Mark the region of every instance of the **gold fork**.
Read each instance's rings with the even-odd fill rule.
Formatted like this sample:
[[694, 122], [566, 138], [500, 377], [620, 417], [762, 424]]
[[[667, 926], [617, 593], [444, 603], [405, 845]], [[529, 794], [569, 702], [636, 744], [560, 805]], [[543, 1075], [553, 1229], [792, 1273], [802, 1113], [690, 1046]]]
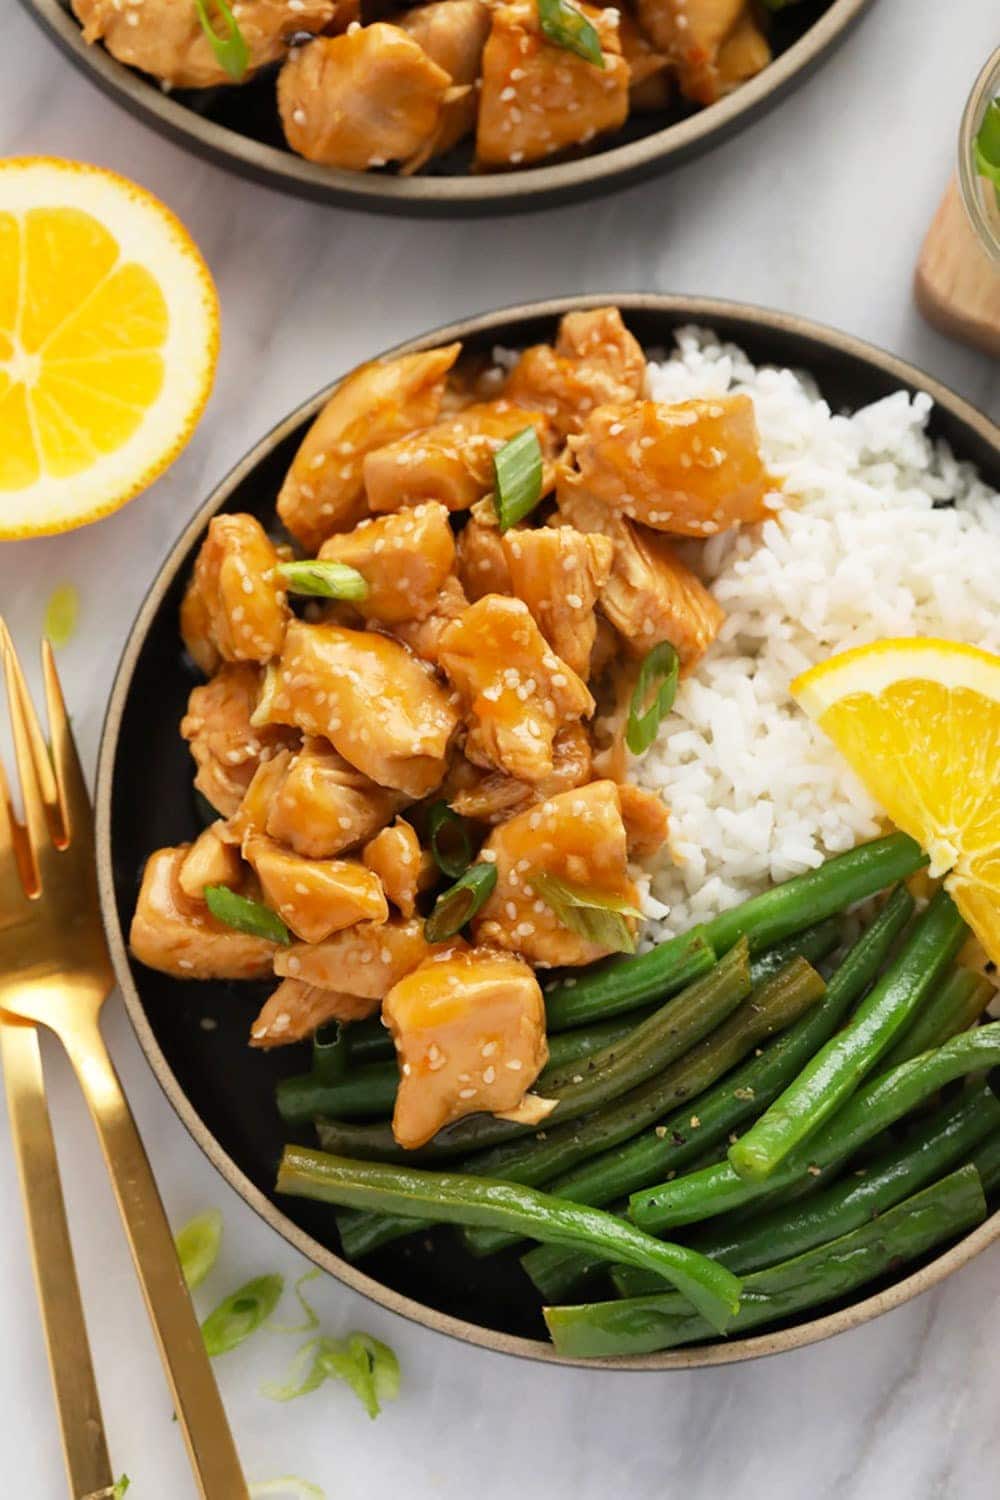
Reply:
[[49, 643], [43, 645], [43, 667], [51, 746], [51, 759], [6, 626], [0, 619], [0, 644], [24, 814], [22, 849], [5, 804], [0, 805], [0, 885], [10, 900], [0, 915], [0, 1011], [49, 1027], [58, 1036], [70, 1058], [95, 1124], [202, 1500], [248, 1500], [247, 1486], [176, 1255], [171, 1232], [140, 1137], [100, 1031], [98, 1014], [115, 981], [99, 916], [91, 809]]

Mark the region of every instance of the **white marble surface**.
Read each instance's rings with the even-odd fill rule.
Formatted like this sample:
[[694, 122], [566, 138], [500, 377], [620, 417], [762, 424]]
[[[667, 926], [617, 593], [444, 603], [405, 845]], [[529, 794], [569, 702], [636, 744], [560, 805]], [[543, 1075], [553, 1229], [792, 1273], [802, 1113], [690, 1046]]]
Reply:
[[[133, 122], [73, 72], [11, 0], [3, 0], [4, 44], [0, 52], [0, 142], [6, 154], [51, 152], [112, 165], [160, 194], [191, 227], [218, 278], [225, 321], [217, 391], [192, 448], [145, 499], [100, 526], [67, 537], [0, 548], [0, 605], [25, 647], [36, 638], [50, 588], [71, 579], [82, 592], [82, 629], [62, 658], [75, 722], [92, 764], [108, 687], [131, 619], [166, 547], [210, 486], [261, 432], [331, 376], [403, 336], [486, 307], [570, 291], [645, 289], [714, 293], [810, 314], [902, 353], [996, 415], [1000, 397], [997, 366], [924, 327], [909, 300], [912, 262], [950, 170], [958, 114], [977, 68], [997, 39], [997, 8], [986, 0], [881, 0], [845, 46], [801, 92], [718, 153], [628, 194], [531, 218], [458, 225], [377, 220], [289, 201], [195, 160]], [[1000, 1255], [992, 1253], [936, 1293], [837, 1341], [762, 1364], [688, 1374], [637, 1377], [546, 1369], [468, 1349], [386, 1315], [331, 1281], [318, 1296], [331, 1331], [363, 1326], [394, 1342], [404, 1363], [404, 1398], [371, 1427], [347, 1391], [331, 1388], [287, 1409], [264, 1401], [257, 1386], [280, 1368], [296, 1341], [265, 1334], [217, 1367], [250, 1478], [297, 1472], [323, 1485], [331, 1500], [356, 1496], [499, 1500], [501, 1496], [713, 1500], [993, 1500], [1000, 1461]], [[135, 1500], [179, 1500], [194, 1493], [90, 1129], [62, 1059], [45, 1052], [114, 1462], [133, 1476]], [[8, 1140], [0, 1138], [0, 1439], [5, 1497], [57, 1500], [65, 1488]], [[228, 1240], [207, 1301], [261, 1270], [297, 1271], [295, 1256], [218, 1180], [161, 1097], [115, 1000], [107, 1030], [174, 1220], [214, 1203], [224, 1208]]]

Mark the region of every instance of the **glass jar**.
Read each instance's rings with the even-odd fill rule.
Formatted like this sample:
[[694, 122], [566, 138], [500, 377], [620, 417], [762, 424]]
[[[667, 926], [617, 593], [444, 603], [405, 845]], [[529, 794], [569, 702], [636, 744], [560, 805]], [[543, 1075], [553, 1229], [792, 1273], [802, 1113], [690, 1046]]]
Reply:
[[986, 111], [992, 100], [1000, 96], [1000, 47], [988, 61], [974, 84], [963, 114], [959, 138], [959, 184], [965, 209], [978, 238], [987, 252], [1000, 265], [1000, 188], [990, 179], [979, 174], [976, 166], [974, 142]]

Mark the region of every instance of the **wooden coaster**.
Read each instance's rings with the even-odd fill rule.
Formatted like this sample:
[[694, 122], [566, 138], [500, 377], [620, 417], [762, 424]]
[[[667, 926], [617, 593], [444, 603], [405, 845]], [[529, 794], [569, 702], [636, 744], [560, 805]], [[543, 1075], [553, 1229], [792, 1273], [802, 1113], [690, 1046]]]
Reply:
[[980, 243], [964, 209], [957, 180], [953, 177], [942, 200], [924, 242], [915, 272], [914, 293], [918, 307], [928, 321], [948, 336], [983, 348], [1000, 356], [1000, 265], [994, 262]]

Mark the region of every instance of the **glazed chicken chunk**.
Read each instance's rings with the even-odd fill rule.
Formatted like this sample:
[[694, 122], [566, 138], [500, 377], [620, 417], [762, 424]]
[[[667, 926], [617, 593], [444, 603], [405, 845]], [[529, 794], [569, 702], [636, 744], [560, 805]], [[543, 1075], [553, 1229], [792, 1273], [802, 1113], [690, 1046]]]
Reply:
[[539, 984], [528, 965], [510, 954], [480, 947], [449, 949], [435, 955], [396, 983], [384, 1000], [383, 1017], [392, 1034], [401, 1070], [392, 1125], [395, 1139], [408, 1150], [424, 1145], [445, 1125], [468, 1114], [484, 1111], [502, 1114], [516, 1110], [547, 1060], [544, 1004]]
[[544, 344], [530, 346], [520, 357], [506, 382], [505, 393], [513, 400], [546, 413], [563, 436], [580, 432], [593, 408], [612, 402], [628, 404], [644, 393], [647, 363], [639, 344], [625, 327], [617, 308], [602, 308], [566, 315], [561, 322], [555, 346]]
[[451, 78], [453, 86], [445, 96], [436, 130], [423, 147], [407, 159], [404, 171], [408, 173], [417, 170], [433, 157], [447, 152], [475, 129], [479, 99], [478, 81], [481, 70], [483, 48], [490, 29], [490, 11], [481, 0], [433, 0], [432, 4], [422, 5], [399, 16], [398, 23]]
[[379, 22], [332, 37], [320, 37], [291, 53], [278, 78], [278, 106], [285, 134], [291, 148], [310, 161], [351, 170], [363, 170], [420, 156], [438, 134], [444, 103], [453, 83], [449, 74], [433, 60], [419, 43], [398, 26]]
[[234, 888], [240, 883], [243, 873], [239, 850], [226, 836], [226, 824], [220, 820], [212, 824], [202, 832], [187, 850], [177, 869], [177, 883], [183, 895], [194, 901], [203, 901], [206, 886], [224, 885]]
[[446, 347], [363, 365], [340, 383], [307, 432], [283, 484], [277, 503], [278, 514], [290, 532], [312, 556], [329, 535], [350, 529], [369, 514], [363, 483], [363, 465], [366, 454], [437, 420], [448, 373], [461, 349], [458, 343]]
[[477, 162], [482, 168], [513, 167], [534, 163], [568, 147], [584, 144], [603, 132], [619, 128], [627, 118], [629, 74], [618, 36], [618, 12], [610, 8], [597, 9], [581, 1], [577, 7], [596, 30], [602, 53], [601, 67], [548, 41], [542, 33], [536, 5], [529, 0], [517, 0], [493, 8], [491, 31], [483, 53], [481, 94], [476, 141]]
[[646, 860], [657, 854], [668, 838], [669, 830], [669, 813], [661, 797], [656, 793], [630, 783], [622, 783], [618, 788], [622, 819], [625, 826], [628, 858], [633, 861]]
[[[468, 521], [459, 534], [457, 541], [457, 566], [458, 576], [469, 602], [475, 602], [489, 593], [504, 594], [512, 593], [511, 576], [495, 506], [491, 498], [477, 502], [472, 508]], [[513, 528], [511, 535], [518, 534], [518, 528]]]
[[[231, 85], [235, 82], [217, 58], [201, 26], [194, 0], [146, 0], [126, 5], [119, 0], [72, 0], [74, 12], [82, 24], [86, 42], [101, 41], [119, 62], [137, 68], [176, 88], [200, 89]], [[238, 24], [249, 53], [248, 77], [259, 68], [284, 56], [292, 36], [322, 31], [338, 12], [337, 0], [253, 0], [238, 7]]]
[[567, 525], [508, 533], [502, 540], [513, 593], [526, 603], [549, 646], [576, 674], [586, 680], [596, 633], [595, 604], [610, 574], [615, 546], [608, 538], [598, 534], [587, 535]]
[[582, 436], [573, 442], [581, 480], [592, 495], [613, 510], [660, 530], [684, 536], [706, 537], [737, 523], [761, 521], [770, 513], [765, 502], [772, 485], [762, 460], [753, 404], [748, 395], [736, 394], [667, 405], [650, 401], [601, 407], [589, 417]]
[[399, 793], [379, 786], [339, 755], [326, 740], [318, 737], [305, 737], [301, 750], [289, 760], [268, 800], [264, 823], [258, 831], [264, 831], [303, 857], [311, 859], [328, 859], [352, 848], [376, 833], [407, 799]]
[[203, 902], [186, 895], [180, 883], [180, 875], [191, 846], [156, 850], [147, 861], [129, 937], [132, 954], [149, 967], [182, 979], [224, 979], [243, 980], [267, 977], [277, 946], [272, 942], [240, 932], [216, 920]]
[[454, 565], [455, 543], [446, 506], [438, 502], [426, 502], [397, 513], [363, 521], [352, 531], [332, 536], [321, 546], [319, 558], [345, 564], [360, 572], [368, 583], [368, 596], [354, 602], [354, 607], [365, 620], [387, 625], [424, 618], [434, 610], [442, 588]]
[[669, 57], [677, 75], [680, 89], [686, 97], [704, 105], [713, 103], [743, 81], [761, 71], [771, 60], [770, 48], [756, 21], [751, 0], [637, 0], [639, 25], [658, 49]]
[[[472, 923], [475, 941], [511, 950], [539, 966], [582, 965], [605, 956], [610, 951], [567, 927], [531, 884], [532, 872], [544, 872], [597, 895], [636, 905], [636, 890], [627, 873], [627, 845], [618, 787], [609, 779], [561, 793], [495, 828], [487, 840], [480, 857], [495, 860], [498, 878], [494, 890]], [[635, 918], [626, 918], [631, 931], [635, 931]]]
[[414, 915], [417, 897], [434, 873], [433, 859], [422, 852], [418, 838], [411, 824], [398, 816], [391, 827], [383, 828], [364, 848], [362, 854], [363, 864], [377, 876], [387, 897], [407, 919]]
[[295, 944], [279, 949], [274, 956], [274, 972], [281, 976], [294, 978], [309, 986], [345, 993], [368, 1003], [363, 1015], [376, 1011], [382, 998], [397, 981], [437, 950], [424, 937], [422, 920], [392, 918], [381, 924], [366, 922], [347, 928], [319, 944]]
[[270, 710], [272, 719], [294, 724], [309, 735], [325, 737], [344, 758], [378, 784], [419, 798], [433, 790], [443, 779], [447, 749], [459, 719], [444, 689], [402, 644], [378, 633], [349, 630], [333, 624], [308, 624], [296, 620], [288, 627]]
[[332, 1021], [339, 1021], [345, 1024], [364, 1019], [378, 1007], [372, 998], [314, 986], [293, 978], [285, 978], [265, 1003], [251, 1027], [250, 1046], [264, 1050], [287, 1045], [308, 1039], [321, 1027]]
[[521, 601], [490, 594], [473, 605], [445, 632], [441, 644], [441, 665], [461, 694], [469, 726], [465, 747], [466, 756], [475, 763], [501, 770], [524, 781], [538, 781], [553, 771], [553, 744], [557, 730], [565, 723], [590, 715], [594, 701], [582, 680], [550, 650], [526, 606]]
[[469, 604], [458, 578], [454, 573], [445, 580], [433, 610], [421, 620], [401, 622], [394, 627], [393, 634], [408, 647], [416, 657], [435, 666], [439, 666], [441, 641], [448, 627], [465, 612]]
[[525, 782], [499, 772], [482, 773], [469, 766], [475, 777], [449, 797], [449, 805], [460, 815], [493, 824], [499, 823], [525, 808], [573, 787], [584, 785], [591, 780], [591, 749], [588, 734], [580, 723], [571, 723], [558, 731], [553, 742], [553, 771], [539, 782]]
[[181, 722], [180, 733], [189, 743], [197, 768], [194, 785], [224, 818], [235, 814], [260, 762], [296, 741], [297, 735], [280, 725], [253, 725], [262, 676], [258, 667], [247, 663], [226, 663], [208, 683], [197, 687], [190, 694], [187, 713]]
[[498, 448], [529, 426], [535, 427], [543, 453], [551, 452], [552, 440], [546, 416], [503, 399], [494, 402], [469, 405], [447, 420], [368, 454], [364, 464], [364, 481], [370, 506], [375, 511], [394, 510], [427, 499], [441, 500], [451, 511], [466, 509], [492, 492], [494, 484], [493, 457]]
[[280, 573], [276, 549], [256, 519], [248, 514], [220, 515], [212, 518], [181, 607], [181, 633], [191, 657], [210, 675], [221, 660], [266, 662], [280, 653], [285, 627], [290, 616]]
[[378, 876], [357, 861], [336, 859], [320, 860], [302, 858], [267, 836], [254, 835], [244, 841], [242, 854], [257, 874], [265, 902], [280, 916], [290, 931], [306, 943], [319, 943], [332, 934], [362, 921], [378, 924], [386, 921], [389, 914], [387, 901]]

